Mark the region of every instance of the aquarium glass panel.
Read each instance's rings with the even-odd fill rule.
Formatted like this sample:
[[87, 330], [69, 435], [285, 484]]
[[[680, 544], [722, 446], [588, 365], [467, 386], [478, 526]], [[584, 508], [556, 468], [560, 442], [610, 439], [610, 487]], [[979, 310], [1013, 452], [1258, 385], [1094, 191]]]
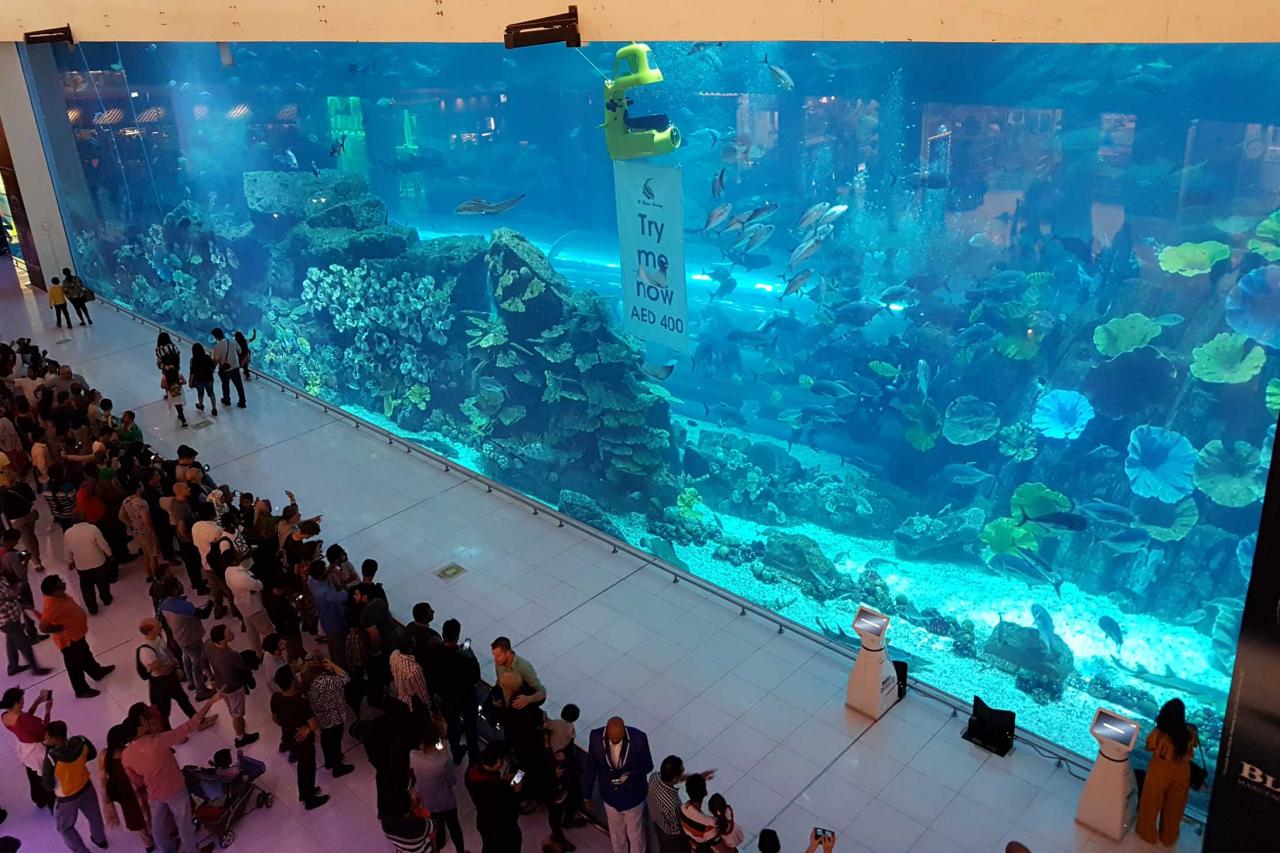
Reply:
[[[627, 115], [610, 124], [603, 85], [621, 45], [505, 51], [498, 45], [233, 44], [228, 65], [214, 44], [93, 44], [29, 57], [78, 269], [103, 297], [199, 338], [215, 325], [251, 333], [254, 366], [794, 621], [852, 646], [851, 617], [862, 603], [892, 616], [887, 640], [922, 681], [1017, 712], [1021, 726], [1091, 755], [1090, 721], [1100, 704], [1149, 725], [1162, 701], [1181, 695], [1210, 752], [1218, 738], [1280, 400], [1280, 102], [1274, 99], [1277, 46], [1060, 46], [659, 43], [647, 57], [665, 76], [631, 88]], [[680, 147], [646, 162], [680, 167], [687, 315], [684, 346], [669, 348], [623, 334], [621, 263], [608, 130], [620, 153], [659, 150], [669, 121]], [[645, 272], [644, 288], [679, 286], [666, 267]]]

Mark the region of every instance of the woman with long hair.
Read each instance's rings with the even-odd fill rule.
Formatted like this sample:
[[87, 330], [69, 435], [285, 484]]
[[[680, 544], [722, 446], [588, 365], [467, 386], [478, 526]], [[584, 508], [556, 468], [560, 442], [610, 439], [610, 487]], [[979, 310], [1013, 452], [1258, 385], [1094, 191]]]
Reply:
[[139, 840], [147, 851], [155, 850], [149, 824], [149, 808], [145, 799], [141, 799], [124, 768], [121, 757], [124, 750], [131, 740], [129, 723], [114, 726], [107, 732], [106, 749], [99, 755], [100, 787], [102, 809], [107, 825], [113, 828], [120, 828], [122, 817], [124, 827], [138, 835]]
[[188, 385], [197, 392], [196, 410], [204, 411], [204, 397], [208, 396], [212, 408], [211, 415], [217, 418], [217, 397], [214, 390], [214, 362], [201, 343], [193, 343], [189, 365]]
[[1152, 755], [1143, 785], [1138, 811], [1136, 832], [1143, 840], [1171, 847], [1176, 844], [1190, 789], [1190, 768], [1192, 753], [1198, 742], [1197, 729], [1186, 722], [1184, 702], [1175, 698], [1164, 704], [1156, 718], [1156, 727], [1147, 738], [1146, 747]]
[[719, 837], [715, 843], [715, 853], [733, 853], [744, 842], [744, 834], [741, 829], [736, 823], [733, 809], [722, 795], [718, 793], [711, 796], [708, 802], [708, 811], [715, 820], [717, 833]]

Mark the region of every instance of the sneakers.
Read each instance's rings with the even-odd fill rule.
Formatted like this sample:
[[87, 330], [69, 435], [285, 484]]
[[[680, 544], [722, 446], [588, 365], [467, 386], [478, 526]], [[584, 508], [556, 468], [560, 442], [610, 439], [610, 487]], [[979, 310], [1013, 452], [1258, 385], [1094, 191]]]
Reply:
[[350, 764], [342, 764], [332, 770], [332, 774], [335, 779], [340, 778], [354, 771], [355, 769], [354, 765]]
[[260, 733], [253, 732], [255, 733], [247, 733], [241, 737], [235, 739], [234, 744], [236, 748], [242, 748], [256, 742], [260, 737]]
[[326, 794], [317, 794], [308, 799], [303, 801], [305, 810], [309, 811], [320, 807], [329, 802], [330, 796]]
[[7, 673], [9, 677], [13, 677], [32, 668], [31, 666], [25, 664], [14, 667], [10, 667]]
[[99, 690], [92, 688], [88, 688], [85, 690], [74, 694], [76, 698], [84, 699], [85, 698], [93, 698], [99, 696], [101, 692]]
[[245, 401], [241, 401], [236, 404], [237, 408], [239, 408], [243, 409], [247, 408], [246, 403]]
[[195, 407], [198, 411], [204, 411], [205, 406], [201, 403], [197, 403]]
[[117, 665], [108, 665], [101, 668], [101, 676], [100, 676], [94, 680], [101, 680], [115, 671]]

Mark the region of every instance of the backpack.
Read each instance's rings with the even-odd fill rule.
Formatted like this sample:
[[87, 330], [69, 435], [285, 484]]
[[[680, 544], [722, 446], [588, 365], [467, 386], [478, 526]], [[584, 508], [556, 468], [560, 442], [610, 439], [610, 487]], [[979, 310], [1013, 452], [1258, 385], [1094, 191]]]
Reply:
[[140, 656], [141, 651], [149, 646], [145, 644], [138, 646], [135, 651], [135, 665], [139, 678], [144, 681], [150, 681], [152, 677], [147, 667], [142, 662]]
[[[206, 555], [206, 559], [211, 573], [220, 578], [224, 576], [228, 567], [237, 563], [238, 557], [234, 542], [230, 537], [224, 534], [211, 544]], [[228, 547], [224, 548], [224, 542]]]

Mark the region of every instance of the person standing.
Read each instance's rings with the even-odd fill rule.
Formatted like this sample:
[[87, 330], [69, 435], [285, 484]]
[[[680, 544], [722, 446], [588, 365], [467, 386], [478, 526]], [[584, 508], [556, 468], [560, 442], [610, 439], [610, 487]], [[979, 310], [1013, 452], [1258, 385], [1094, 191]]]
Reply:
[[590, 797], [597, 781], [606, 814], [613, 853], [643, 853], [646, 849], [646, 834], [643, 817], [648, 790], [647, 776], [654, 769], [646, 735], [641, 730], [625, 726], [623, 719], [616, 716], [608, 720], [606, 726], [591, 732], [584, 781], [584, 792]]
[[465, 784], [476, 810], [476, 825], [483, 844], [481, 853], [511, 853], [522, 849], [522, 834], [519, 824], [521, 793], [521, 784], [503, 773], [507, 756], [505, 744], [501, 741], [491, 741], [485, 747], [478, 762], [469, 765], [465, 778]]
[[103, 666], [95, 658], [86, 638], [88, 629], [86, 612], [67, 595], [66, 587], [61, 578], [51, 575], [44, 578], [41, 584], [41, 591], [45, 598], [44, 607], [39, 620], [39, 630], [52, 635], [54, 644], [61, 652], [76, 698], [90, 698], [98, 696], [100, 692], [90, 687], [85, 679], [86, 675], [99, 682], [116, 669], [114, 665]]
[[714, 847], [719, 838], [715, 819], [701, 808], [707, 794], [706, 780], [700, 774], [693, 774], [686, 779], [685, 787], [688, 800], [681, 806], [682, 826], [690, 846], [694, 853], [714, 853]]
[[98, 526], [86, 520], [75, 523], [64, 533], [64, 546], [78, 577], [80, 592], [90, 615], [97, 615], [99, 596], [104, 607], [112, 604], [110, 577], [112, 554], [110, 546]]
[[518, 710], [530, 705], [541, 705], [546, 699], [546, 691], [532, 664], [516, 655], [512, 648], [511, 641], [506, 636], [499, 636], [491, 643], [491, 651], [495, 664], [495, 680], [500, 679], [503, 673], [512, 672], [520, 678], [520, 684], [517, 690], [517, 694], [511, 703], [512, 707]]
[[193, 343], [191, 357], [189, 363], [189, 385], [197, 392], [197, 399], [196, 410], [204, 411], [204, 397], [208, 396], [211, 407], [211, 415], [217, 418], [217, 398], [214, 387], [214, 365], [212, 359], [200, 343]]
[[279, 691], [272, 696], [270, 706], [273, 719], [281, 728], [282, 742], [288, 744], [291, 758], [295, 761], [299, 798], [306, 810], [310, 811], [324, 805], [330, 798], [315, 785], [316, 761], [315, 752], [315, 733], [320, 729], [309, 702], [300, 692], [299, 685], [290, 667], [278, 668], [274, 678]]
[[[28, 606], [22, 599], [22, 587], [9, 571], [0, 570], [0, 631], [4, 633], [9, 678], [29, 669], [36, 676], [48, 675], [52, 670], [39, 665], [34, 653], [33, 640], [28, 630], [27, 610]], [[20, 664], [20, 656], [26, 660], [26, 664]]]
[[164, 401], [171, 412], [175, 412], [181, 427], [186, 429], [189, 425], [185, 415], [185, 389], [186, 381], [177, 367], [166, 367], [162, 373], [161, 386], [164, 393]]
[[[204, 586], [211, 591], [214, 607], [213, 615], [216, 621], [221, 619], [228, 613], [225, 601], [228, 596], [225, 580], [225, 565], [219, 565], [216, 572], [209, 560], [210, 553], [216, 544], [221, 561], [234, 559], [234, 542], [217, 521], [217, 507], [209, 500], [196, 507], [195, 514], [198, 519], [189, 529], [194, 551], [198, 554]], [[178, 493], [179, 484], [175, 484], [175, 498]], [[189, 491], [191, 484], [183, 484]]]
[[36, 496], [30, 485], [24, 481], [18, 481], [0, 491], [0, 504], [4, 517], [11, 529], [18, 531], [20, 535], [19, 547], [31, 555], [30, 568], [37, 573], [43, 572], [43, 568], [39, 538], [35, 528], [39, 513], [35, 506]]
[[[263, 583], [254, 577], [249, 568], [241, 561], [237, 560], [226, 567], [222, 580], [231, 595], [234, 606], [244, 623], [249, 642], [255, 650], [261, 650], [262, 638], [276, 632], [266, 611], [262, 597]], [[231, 554], [232, 559], [239, 555]]]
[[354, 766], [344, 762], [342, 746], [343, 736], [347, 721], [347, 704], [345, 690], [351, 679], [333, 661], [326, 661], [320, 664], [313, 664], [311, 679], [306, 695], [319, 728], [321, 750], [325, 769], [331, 771], [334, 778], [340, 778], [354, 771]]
[[[178, 543], [178, 553], [185, 567], [192, 590], [198, 595], [210, 595], [210, 590], [205, 580], [201, 555], [194, 541], [192, 533], [196, 520], [190, 487], [184, 482], [174, 482], [173, 493], [167, 504], [170, 523]], [[225, 615], [225, 611], [215, 614], [215, 618], [220, 618]]]
[[234, 635], [224, 624], [213, 625], [209, 632], [209, 640], [205, 645], [205, 655], [212, 673], [215, 688], [223, 694], [228, 712], [232, 719], [236, 748], [241, 748], [257, 741], [260, 736], [257, 732], [247, 733], [245, 722], [245, 703], [248, 690], [254, 685], [250, 667], [244, 656], [230, 647]]
[[133, 491], [122, 503], [118, 515], [130, 537], [137, 543], [144, 559], [147, 583], [152, 583], [160, 558], [160, 544], [153, 524], [150, 510], [145, 495], [147, 483], [139, 477], [134, 486]]
[[435, 827], [434, 838], [435, 850], [440, 853], [445, 849], [446, 834], [450, 835], [457, 853], [466, 853], [463, 832], [458, 816], [458, 807], [455, 790], [458, 783], [458, 773], [442, 741], [426, 739], [410, 755], [410, 765], [415, 781], [415, 786], [420, 804], [430, 812]]
[[175, 830], [181, 840], [180, 853], [198, 853], [190, 799], [181, 770], [173, 751], [175, 746], [184, 742], [194, 732], [203, 727], [212, 706], [224, 697], [216, 693], [186, 723], [166, 732], [147, 706], [139, 703], [129, 709], [128, 724], [136, 727], [137, 735], [122, 752], [121, 762], [135, 789], [145, 791], [153, 835], [163, 853], [175, 853], [172, 838]]
[[[660, 853], [688, 853], [689, 842], [682, 825], [682, 805], [678, 785], [690, 778], [680, 757], [675, 755], [668, 755], [662, 762], [658, 772], [650, 774], [648, 782], [648, 810], [656, 833]], [[715, 770], [711, 769], [698, 774], [705, 780], [713, 779]]]
[[234, 331], [233, 336], [237, 361], [245, 382], [251, 381], [251, 367], [252, 353], [249, 345], [256, 339], [256, 330], [253, 330], [247, 339], [241, 331]]
[[437, 684], [432, 685], [440, 698], [441, 712], [447, 722], [449, 743], [454, 764], [461, 765], [463, 757], [462, 738], [466, 739], [466, 753], [471, 764], [475, 764], [480, 756], [478, 729], [477, 685], [481, 680], [480, 665], [470, 647], [470, 641], [459, 645], [461, 626], [457, 619], [448, 619], [442, 626], [442, 643], [435, 648], [434, 672], [438, 673]]
[[231, 406], [230, 391], [231, 384], [235, 385], [238, 397], [237, 408], [246, 408], [244, 389], [237, 355], [233, 350], [232, 343], [221, 328], [215, 328], [210, 332], [215, 341], [211, 355], [214, 365], [217, 369], [221, 383], [222, 395], [221, 403], [225, 406]]
[[[87, 308], [87, 302], [92, 298], [92, 294], [84, 285], [81, 279], [68, 268], [63, 268], [63, 286], [66, 299], [71, 303], [80, 321], [79, 326], [93, 325], [92, 319]], [[68, 317], [68, 326], [71, 321]]]
[[122, 754], [132, 738], [128, 724], [119, 724], [108, 729], [105, 749], [99, 758], [100, 783], [102, 788], [102, 810], [105, 816], [107, 827], [120, 828], [122, 816], [124, 827], [130, 831], [135, 832], [146, 850], [154, 850], [154, 840], [151, 834], [145, 796], [139, 795], [123, 765]]
[[[42, 691], [28, 710], [23, 711], [24, 691], [19, 686], [6, 689], [0, 701], [0, 721], [14, 736], [17, 742], [16, 752], [26, 771], [32, 802], [38, 809], [52, 809], [54, 802], [51, 793], [44, 787], [42, 775], [45, 752], [44, 741], [52, 710], [52, 691]], [[42, 704], [46, 707], [43, 719], [36, 714]]]
[[188, 684], [195, 693], [195, 701], [204, 701], [212, 694], [206, 685], [208, 678], [208, 666], [204, 651], [205, 634], [202, 620], [210, 615], [213, 605], [210, 601], [198, 609], [186, 598], [181, 582], [171, 576], [164, 581], [162, 597], [158, 604], [157, 609], [181, 650], [183, 667]]
[[345, 639], [347, 634], [346, 607], [349, 595], [345, 589], [338, 589], [334, 587], [328, 567], [322, 561], [314, 561], [309, 568], [307, 584], [315, 605], [318, 624], [324, 635], [330, 659], [342, 667], [346, 663], [345, 648]]
[[66, 722], [57, 719], [47, 725], [45, 740], [46, 752], [42, 768], [42, 777], [45, 788], [53, 793], [56, 828], [71, 853], [89, 853], [76, 827], [77, 818], [83, 813], [89, 825], [91, 842], [99, 848], [106, 849], [108, 845], [98, 800], [87, 764], [97, 756], [96, 748], [85, 738], [79, 735], [69, 738]]
[[176, 703], [189, 719], [197, 713], [180, 682], [180, 663], [171, 652], [157, 619], [148, 616], [139, 623], [139, 630], [145, 641], [136, 648], [135, 661], [139, 677], [147, 682], [150, 703], [159, 713], [166, 729], [170, 728], [170, 713], [172, 704]]
[[1175, 698], [1164, 704], [1156, 717], [1155, 728], [1146, 739], [1146, 749], [1152, 753], [1139, 801], [1136, 829], [1138, 836], [1149, 843], [1172, 847], [1176, 845], [1190, 789], [1190, 767], [1192, 754], [1199, 741], [1196, 727], [1186, 723], [1184, 701]]
[[163, 374], [167, 368], [172, 367], [180, 368], [181, 356], [179, 351], [167, 332], [160, 332], [157, 337], [157, 341], [155, 349], [155, 361], [157, 369]]
[[62, 328], [62, 320], [66, 319], [68, 330], [73, 325], [67, 306], [67, 298], [64, 287], [58, 277], [51, 277], [48, 289], [48, 296], [50, 307], [55, 313], [55, 317], [58, 328]]

